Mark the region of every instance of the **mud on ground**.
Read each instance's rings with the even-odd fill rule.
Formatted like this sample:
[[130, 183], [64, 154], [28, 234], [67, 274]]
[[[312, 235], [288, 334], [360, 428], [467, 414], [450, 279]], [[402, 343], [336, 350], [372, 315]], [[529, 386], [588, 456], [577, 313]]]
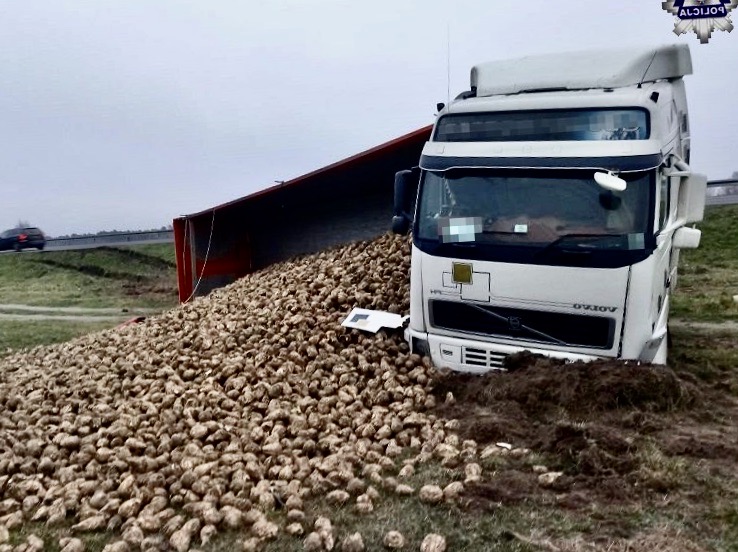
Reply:
[[[459, 435], [485, 445], [508, 441], [514, 448], [532, 450], [528, 455], [507, 454], [490, 457], [483, 480], [466, 491], [465, 507], [474, 511], [493, 511], [500, 506], [525, 505], [564, 513], [592, 528], [574, 545], [568, 540], [527, 543], [537, 549], [584, 550], [599, 543], [628, 542], [628, 550], [702, 550], [695, 542], [716, 542], [725, 538], [719, 517], [736, 515], [738, 443], [738, 409], [734, 393], [736, 377], [730, 371], [714, 366], [691, 366], [689, 352], [677, 354], [672, 368], [604, 360], [591, 363], [570, 363], [524, 354], [509, 358], [508, 371], [482, 375], [442, 374], [436, 383], [439, 415], [460, 420]], [[542, 485], [537, 478], [543, 469], [563, 473], [551, 485]], [[656, 526], [642, 535], [644, 512], [655, 520], [668, 520], [666, 527]], [[653, 540], [668, 535], [666, 548], [654, 547]]]

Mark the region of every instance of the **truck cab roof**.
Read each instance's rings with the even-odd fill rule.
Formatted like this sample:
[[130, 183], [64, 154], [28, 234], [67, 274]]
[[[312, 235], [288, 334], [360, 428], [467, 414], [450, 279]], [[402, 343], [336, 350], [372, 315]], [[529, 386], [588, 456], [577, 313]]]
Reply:
[[625, 171], [645, 170], [656, 167], [672, 153], [689, 160], [689, 126], [683, 75], [692, 73], [691, 59], [686, 44], [638, 50], [622, 50], [557, 54], [477, 65], [473, 68], [471, 76], [472, 89], [440, 111], [430, 142], [426, 143], [421, 160], [421, 168], [436, 170], [461, 166], [480, 166], [517, 168], [579, 166]]

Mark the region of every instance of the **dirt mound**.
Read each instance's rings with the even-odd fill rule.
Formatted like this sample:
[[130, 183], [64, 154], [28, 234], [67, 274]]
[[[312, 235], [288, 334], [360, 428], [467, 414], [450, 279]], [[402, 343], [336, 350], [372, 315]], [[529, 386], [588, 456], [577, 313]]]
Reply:
[[[668, 420], [676, 415], [700, 406], [703, 400], [700, 390], [693, 382], [684, 381], [667, 367], [609, 360], [571, 363], [523, 353], [509, 358], [507, 372], [493, 372], [482, 375], [444, 374], [437, 377], [434, 390], [440, 405], [437, 409], [442, 416], [459, 420], [459, 436], [485, 444], [507, 441], [517, 449], [528, 448], [536, 452], [547, 470], [562, 472], [555, 482], [541, 486], [531, 466], [511, 455], [497, 461], [495, 477], [467, 490], [469, 505], [478, 509], [492, 508], [497, 504], [514, 504], [529, 500], [544, 503], [554, 501], [558, 506], [570, 510], [586, 509], [592, 503], [626, 503], [638, 499], [650, 489], [670, 490], [679, 484], [679, 479], [654, 467], [643, 467], [652, 458], [662, 458], [645, 436], [668, 431]], [[451, 392], [455, 400], [448, 400]], [[673, 446], [678, 451], [680, 442]]]
[[637, 465], [635, 454], [637, 448], [633, 441], [614, 428], [595, 424], [590, 425], [582, 424], [560, 423], [551, 428], [547, 428], [540, 443], [535, 448], [539, 450], [556, 454], [561, 460], [563, 465], [569, 472], [588, 475], [603, 475], [626, 474], [634, 470]]
[[537, 491], [538, 487], [536, 480], [533, 474], [511, 469], [498, 471], [494, 477], [488, 480], [476, 482], [468, 486], [467, 493], [468, 498], [467, 506], [482, 509], [493, 509], [502, 505], [518, 504], [526, 500]]
[[682, 382], [670, 368], [609, 360], [570, 363], [523, 353], [510, 358], [508, 362], [508, 372], [493, 372], [481, 376], [465, 375], [451, 375], [438, 382], [438, 391], [444, 395], [450, 390], [459, 401], [485, 406], [511, 401], [517, 404], [527, 415], [539, 418], [564, 410], [572, 416], [585, 416], [600, 411], [619, 409], [635, 409], [644, 411], [661, 412], [691, 404], [698, 399], [693, 387]]

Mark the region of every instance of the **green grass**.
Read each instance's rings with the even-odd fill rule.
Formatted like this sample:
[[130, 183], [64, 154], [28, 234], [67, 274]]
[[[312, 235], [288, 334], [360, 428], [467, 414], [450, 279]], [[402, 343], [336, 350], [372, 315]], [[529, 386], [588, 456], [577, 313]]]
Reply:
[[[73, 251], [45, 251], [40, 253], [0, 254], [0, 304], [16, 304], [49, 307], [115, 308], [120, 310], [120, 320], [0, 320], [0, 355], [4, 355], [8, 348], [17, 349], [66, 341], [90, 332], [113, 327], [130, 316], [124, 310], [146, 309], [163, 310], [177, 305], [174, 244], [148, 244], [126, 247], [105, 247]], [[22, 310], [4, 307], [0, 312], [7, 314], [28, 314]]]
[[721, 505], [711, 513], [715, 522], [721, 526], [722, 530], [718, 539], [716, 539], [717, 548], [723, 543], [727, 543], [722, 548], [723, 550], [738, 551], [738, 505], [734, 503]]
[[[333, 550], [341, 550], [340, 543], [346, 536], [355, 532], [361, 533], [367, 551], [385, 550], [382, 540], [387, 531], [394, 530], [400, 531], [407, 539], [403, 550], [419, 550], [421, 541], [427, 533], [435, 532], [447, 536], [448, 550], [472, 552], [532, 552], [536, 549], [512, 538], [511, 531], [528, 535], [532, 526], [539, 525], [543, 520], [562, 522], [576, 531], [576, 526], [570, 526], [563, 517], [552, 512], [543, 513], [520, 508], [503, 510], [498, 513], [472, 516], [452, 506], [429, 506], [420, 504], [417, 500], [392, 497], [383, 500], [380, 506], [369, 515], [357, 515], [349, 505], [341, 507], [323, 507], [306, 512], [311, 523], [320, 515], [325, 515], [333, 522], [336, 544]], [[19, 530], [11, 531], [10, 543], [16, 546], [23, 543], [29, 535], [34, 534], [44, 540], [46, 550], [53, 552], [59, 551], [58, 540], [64, 536], [75, 536], [82, 539], [88, 552], [101, 552], [106, 545], [121, 538], [109, 532], [74, 534], [67, 528], [50, 528], [41, 523], [26, 523]], [[198, 536], [193, 537], [193, 547], [210, 552], [229, 552], [241, 549], [240, 542], [252, 535], [248, 530], [221, 532], [213, 538], [208, 546], [200, 546]], [[303, 538], [290, 536], [282, 531], [277, 539], [265, 542], [261, 550], [265, 552], [300, 552], [304, 551]], [[281, 516], [275, 513], [271, 517], [278, 522]]]
[[45, 251], [41, 253], [6, 254], [0, 255], [0, 303], [14, 303], [47, 306], [118, 307], [148, 307], [167, 308], [175, 305], [177, 301], [176, 291], [175, 254], [173, 244], [151, 244], [116, 248], [108, 247], [71, 251]]
[[65, 537], [73, 537], [78, 538], [83, 541], [86, 551], [101, 551], [109, 541], [114, 541], [112, 533], [108, 532], [84, 533], [75, 533], [71, 530], [72, 522], [68, 520], [55, 527], [47, 527], [44, 523], [32, 522], [26, 523], [16, 531], [11, 531], [9, 544], [15, 546], [19, 546], [24, 544], [29, 535], [34, 535], [40, 538], [44, 541], [44, 551], [49, 552], [58, 552], [62, 549], [59, 545], [59, 539]]
[[738, 304], [732, 299], [738, 292], [738, 204], [729, 206], [716, 206], [707, 208], [704, 221], [697, 225], [703, 231], [699, 249], [681, 251], [677, 290], [673, 297], [671, 314], [675, 317], [699, 321], [738, 321]]
[[1, 320], [0, 325], [0, 357], [7, 353], [8, 349], [16, 350], [38, 346], [68, 341], [86, 334], [113, 327], [119, 323], [112, 321], [86, 322], [49, 320], [45, 321], [36, 320], [30, 321]]

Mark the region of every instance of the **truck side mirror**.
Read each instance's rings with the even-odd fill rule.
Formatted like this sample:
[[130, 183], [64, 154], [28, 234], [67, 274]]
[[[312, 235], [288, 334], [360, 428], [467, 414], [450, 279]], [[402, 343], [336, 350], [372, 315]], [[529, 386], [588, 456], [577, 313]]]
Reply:
[[404, 235], [408, 233], [410, 225], [410, 221], [409, 221], [403, 216], [393, 216], [392, 223], [392, 232], [396, 234]]
[[677, 216], [683, 219], [685, 223], [700, 222], [703, 218], [705, 205], [707, 178], [704, 174], [690, 173], [682, 181], [679, 190]]
[[407, 234], [414, 215], [415, 199], [417, 194], [418, 176], [418, 170], [405, 170], [395, 173], [394, 190], [394, 201], [392, 225], [392, 231], [397, 234]]
[[701, 239], [701, 231], [695, 228], [681, 227], [674, 232], [672, 244], [675, 249], [693, 249], [698, 247]]

